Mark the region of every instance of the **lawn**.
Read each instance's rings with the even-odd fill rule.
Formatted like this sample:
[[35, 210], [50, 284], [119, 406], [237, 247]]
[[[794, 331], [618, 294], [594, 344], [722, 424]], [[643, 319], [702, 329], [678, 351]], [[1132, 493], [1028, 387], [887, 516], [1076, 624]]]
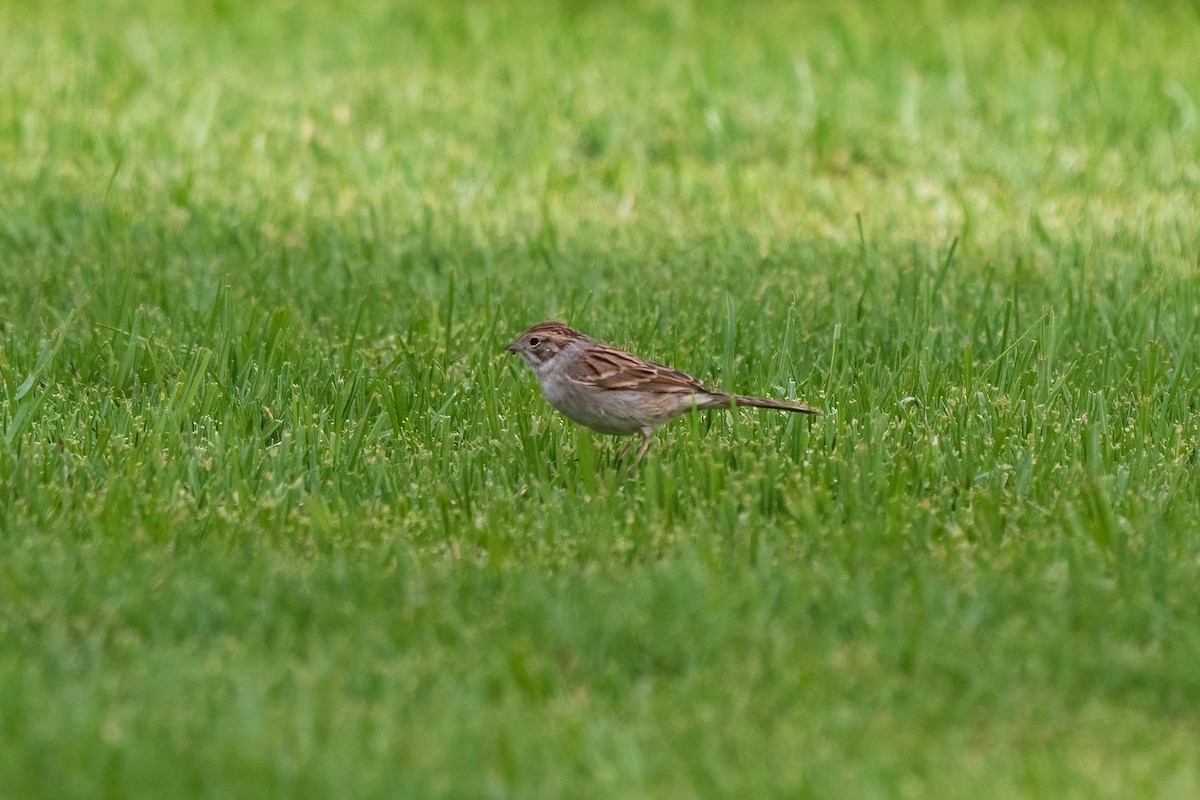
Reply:
[[[0, 5], [0, 797], [1057, 798], [1200, 797], [1200, 63], [1195, 54], [1200, 8], [1189, 3], [487, 2], [465, 3], [25, 0]], [[814, 420], [750, 408], [689, 416], [663, 429], [638, 467], [616, 457], [622, 442], [582, 430], [553, 413], [505, 342], [540, 319], [555, 319], [726, 388], [811, 403], [826, 412]]]

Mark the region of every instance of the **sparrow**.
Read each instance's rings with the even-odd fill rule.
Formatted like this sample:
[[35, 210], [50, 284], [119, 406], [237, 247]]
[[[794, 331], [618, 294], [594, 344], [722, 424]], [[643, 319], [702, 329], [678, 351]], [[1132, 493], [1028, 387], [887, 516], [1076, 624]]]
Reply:
[[[639, 463], [648, 448], [653, 431], [671, 420], [697, 408], [704, 409], [747, 406], [813, 415], [821, 414], [819, 410], [805, 405], [766, 398], [733, 394], [707, 388], [694, 377], [670, 367], [646, 360], [596, 340], [556, 320], [534, 324], [506, 346], [507, 351], [520, 355], [533, 371], [549, 404], [572, 421], [603, 434], [642, 437], [635, 461]], [[621, 455], [628, 451], [635, 439], [621, 451]]]

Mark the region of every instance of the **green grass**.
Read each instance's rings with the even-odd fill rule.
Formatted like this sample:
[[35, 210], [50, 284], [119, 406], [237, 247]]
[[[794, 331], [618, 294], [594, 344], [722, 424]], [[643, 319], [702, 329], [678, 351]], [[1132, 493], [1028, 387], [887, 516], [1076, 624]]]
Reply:
[[[469, 4], [60, 2], [0, 6], [0, 797], [1200, 797], [1200, 206], [1200, 11], [1185, 3], [752, 3], [475, 3]], [[579, 430], [552, 413], [504, 342], [532, 322], [552, 317], [733, 390], [799, 398], [828, 411], [815, 422], [751, 409], [692, 417], [663, 429], [639, 470], [614, 460], [620, 443]]]

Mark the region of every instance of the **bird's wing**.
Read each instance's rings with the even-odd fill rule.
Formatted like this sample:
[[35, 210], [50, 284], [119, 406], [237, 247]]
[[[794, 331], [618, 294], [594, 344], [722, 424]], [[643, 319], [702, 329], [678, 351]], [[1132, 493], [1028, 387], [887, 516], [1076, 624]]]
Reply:
[[694, 377], [666, 366], [646, 361], [619, 350], [602, 345], [594, 348], [587, 358], [576, 359], [568, 369], [567, 374], [572, 379], [601, 389], [690, 394], [709, 391]]

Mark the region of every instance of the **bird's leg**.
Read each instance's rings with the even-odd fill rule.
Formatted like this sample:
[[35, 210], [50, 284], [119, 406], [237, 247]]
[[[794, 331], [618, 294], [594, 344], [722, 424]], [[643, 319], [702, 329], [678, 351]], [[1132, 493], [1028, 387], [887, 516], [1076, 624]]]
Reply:
[[627, 454], [636, 441], [630, 438], [624, 447], [622, 447], [616, 457], [616, 460], [619, 461]]
[[640, 463], [641, 460], [648, 448], [651, 440], [652, 429], [647, 427], [642, 429], [641, 434], [643, 438], [635, 459], [635, 464]]

